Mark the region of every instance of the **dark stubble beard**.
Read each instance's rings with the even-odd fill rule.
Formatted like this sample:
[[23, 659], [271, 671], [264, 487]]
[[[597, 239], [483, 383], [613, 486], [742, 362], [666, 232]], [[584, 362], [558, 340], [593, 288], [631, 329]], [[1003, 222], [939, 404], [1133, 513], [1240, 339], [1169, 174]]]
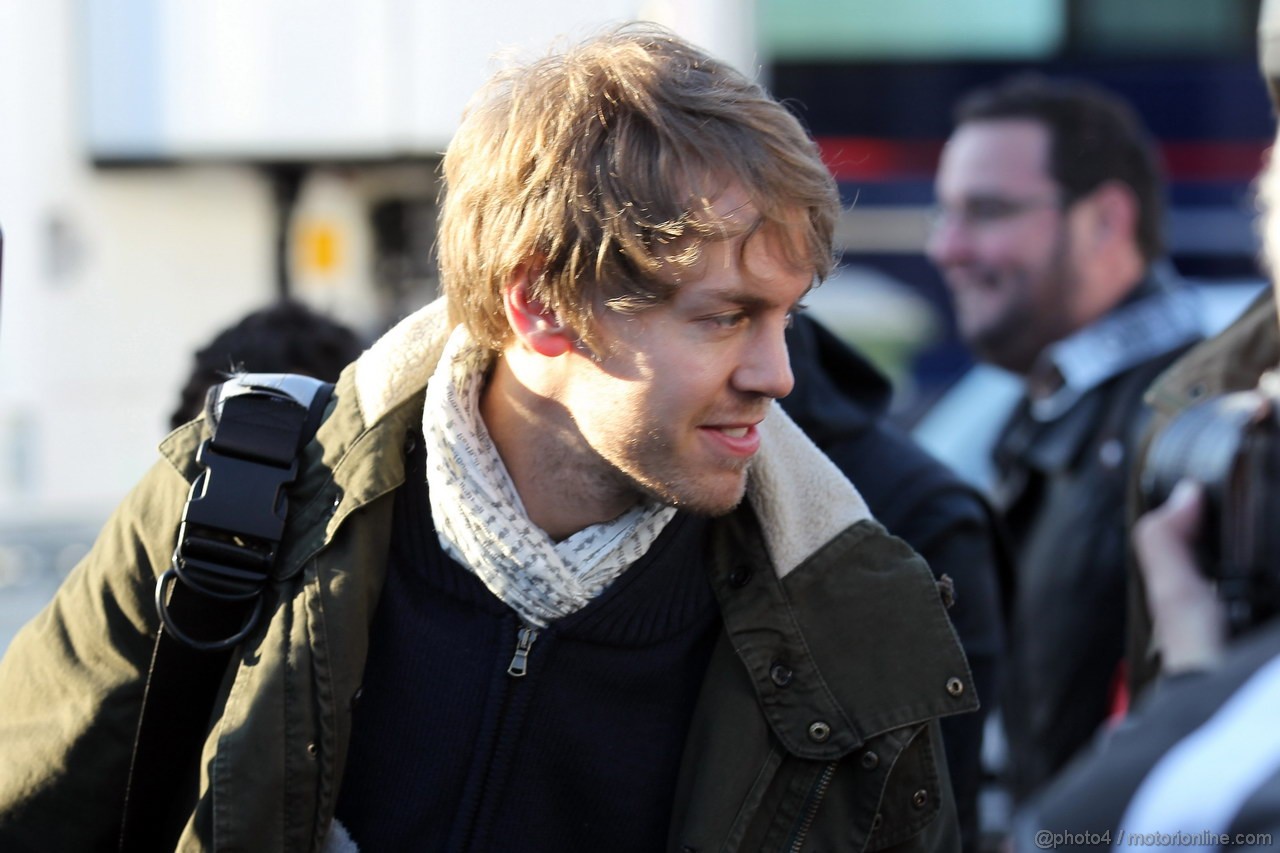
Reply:
[[1018, 294], [997, 322], [975, 334], [967, 343], [981, 361], [993, 364], [1020, 375], [1026, 375], [1032, 368], [1043, 348], [1073, 332], [1069, 324], [1070, 291], [1079, 280], [1071, 259], [1070, 240], [1064, 221], [1059, 226], [1054, 248], [1040, 278], [1040, 291], [1046, 295], [1038, 304], [1032, 294], [1032, 283], [1025, 271], [1019, 275]]
[[[642, 495], [657, 502], [698, 515], [709, 517], [717, 517], [729, 514], [741, 504], [746, 492], [745, 485], [752, 460], [748, 459], [730, 466], [725, 466], [724, 471], [732, 470], [742, 477], [743, 489], [732, 505], [702, 499], [696, 487], [696, 477], [687, 481], [680, 478], [678, 468], [666, 473], [677, 476], [668, 476], [660, 481], [646, 481], [612, 464], [609, 469], [619, 478]], [[665, 437], [660, 430], [652, 430], [647, 436], [646, 450], [650, 453], [656, 448], [667, 452], [669, 459], [671, 451]]]

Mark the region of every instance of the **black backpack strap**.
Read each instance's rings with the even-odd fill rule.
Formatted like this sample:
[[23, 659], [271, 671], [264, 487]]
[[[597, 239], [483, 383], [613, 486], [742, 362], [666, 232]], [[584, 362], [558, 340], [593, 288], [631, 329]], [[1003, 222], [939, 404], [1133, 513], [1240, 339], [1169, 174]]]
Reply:
[[204, 468], [191, 487], [179, 529], [171, 567], [156, 584], [156, 606], [161, 619], [148, 674], [130, 768], [120, 840], [120, 851], [172, 851], [189, 815], [198, 791], [201, 755], [212, 706], [236, 646], [258, 625], [266, 605], [265, 598], [287, 517], [286, 487], [296, 478], [300, 451], [311, 440], [322, 419], [334, 386], [307, 377], [281, 374], [241, 374], [209, 391], [205, 408], [212, 434], [199, 449], [196, 459]]

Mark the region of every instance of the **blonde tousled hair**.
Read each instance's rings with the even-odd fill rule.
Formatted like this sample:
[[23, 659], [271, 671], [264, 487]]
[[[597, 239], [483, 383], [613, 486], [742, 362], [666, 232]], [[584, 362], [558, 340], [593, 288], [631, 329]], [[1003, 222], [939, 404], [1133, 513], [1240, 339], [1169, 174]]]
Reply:
[[756, 83], [657, 25], [633, 24], [619, 27], [562, 52], [498, 72], [474, 97], [443, 160], [445, 190], [438, 241], [441, 278], [453, 321], [464, 323], [479, 343], [498, 351], [511, 337], [502, 302], [502, 288], [522, 266], [532, 272], [532, 295], [595, 349], [594, 317], [597, 310], [639, 310], [668, 298], [682, 279], [680, 271], [696, 269], [701, 244], [734, 236], [743, 228], [711, 210], [712, 201], [730, 185], [742, 187], [760, 216], [751, 228], [778, 231], [790, 261], [824, 279], [833, 265], [832, 240], [839, 209], [838, 192], [813, 143], [795, 118]]

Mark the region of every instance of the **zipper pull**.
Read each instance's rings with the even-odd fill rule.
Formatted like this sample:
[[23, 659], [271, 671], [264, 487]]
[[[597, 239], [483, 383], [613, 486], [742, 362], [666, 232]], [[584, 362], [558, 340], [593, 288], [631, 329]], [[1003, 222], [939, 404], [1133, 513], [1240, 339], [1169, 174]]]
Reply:
[[539, 633], [537, 628], [524, 626], [519, 629], [517, 640], [517, 646], [507, 672], [511, 677], [523, 677], [527, 672], [527, 661], [531, 648]]

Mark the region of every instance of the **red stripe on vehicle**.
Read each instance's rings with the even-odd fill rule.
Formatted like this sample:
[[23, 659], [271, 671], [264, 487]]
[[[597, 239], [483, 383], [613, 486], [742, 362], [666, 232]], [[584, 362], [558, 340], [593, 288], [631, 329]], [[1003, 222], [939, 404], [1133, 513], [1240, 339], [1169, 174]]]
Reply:
[[[816, 138], [822, 158], [838, 181], [871, 180], [932, 180], [943, 144], [942, 140], [893, 140], [884, 138], [843, 136], [824, 136]], [[1217, 181], [1249, 183], [1260, 170], [1270, 140], [1245, 140], [1241, 141], [1165, 141], [1160, 146], [1167, 177], [1172, 181]]]

